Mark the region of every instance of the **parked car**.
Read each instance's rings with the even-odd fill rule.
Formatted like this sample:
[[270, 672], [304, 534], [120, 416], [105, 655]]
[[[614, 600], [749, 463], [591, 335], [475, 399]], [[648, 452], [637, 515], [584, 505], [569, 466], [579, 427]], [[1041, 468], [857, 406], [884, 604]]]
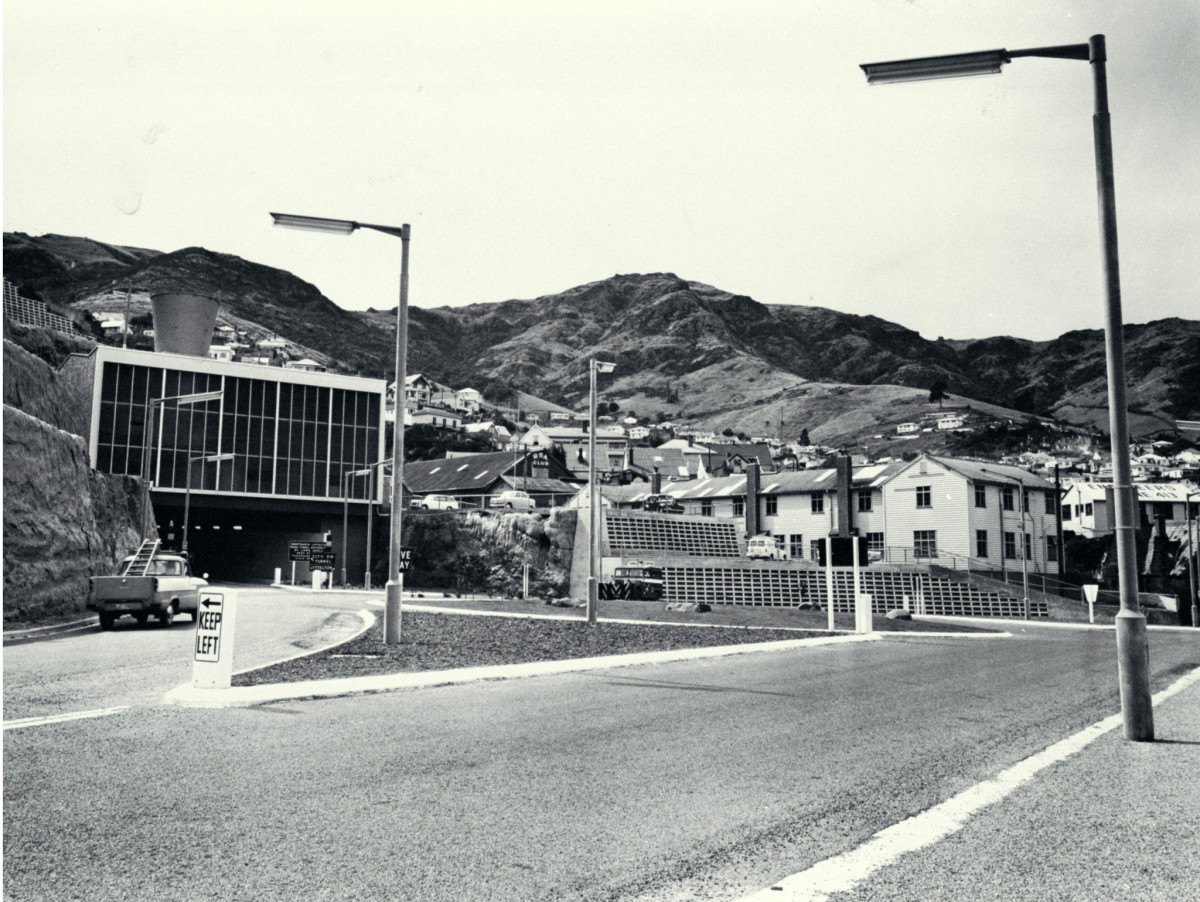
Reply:
[[746, 556], [751, 559], [774, 560], [783, 560], [787, 558], [786, 552], [778, 545], [774, 537], [767, 535], [760, 535], [749, 538], [747, 545]]
[[424, 510], [460, 510], [460, 505], [459, 500], [452, 496], [441, 494], [431, 494], [425, 496], [420, 502], [419, 507]]
[[682, 503], [672, 496], [663, 494], [649, 496], [645, 499], [642, 506], [644, 511], [674, 514], [683, 513], [685, 508]]
[[536, 506], [535, 500], [527, 493], [519, 490], [509, 490], [501, 493], [491, 499], [490, 506], [496, 508], [504, 508], [512, 510], [533, 510]]

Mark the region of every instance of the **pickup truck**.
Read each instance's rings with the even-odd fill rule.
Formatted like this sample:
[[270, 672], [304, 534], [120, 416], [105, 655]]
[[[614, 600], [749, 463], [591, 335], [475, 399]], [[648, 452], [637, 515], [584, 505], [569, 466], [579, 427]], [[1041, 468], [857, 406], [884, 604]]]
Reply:
[[169, 626], [176, 615], [182, 612], [190, 613], [194, 621], [198, 618], [200, 588], [208, 585], [207, 579], [193, 576], [187, 558], [173, 553], [155, 553], [146, 561], [135, 564], [136, 556], [130, 556], [122, 562], [119, 575], [90, 578], [87, 609], [99, 613], [101, 630], [111, 629], [118, 618], [127, 613], [143, 626], [152, 615], [164, 626]]

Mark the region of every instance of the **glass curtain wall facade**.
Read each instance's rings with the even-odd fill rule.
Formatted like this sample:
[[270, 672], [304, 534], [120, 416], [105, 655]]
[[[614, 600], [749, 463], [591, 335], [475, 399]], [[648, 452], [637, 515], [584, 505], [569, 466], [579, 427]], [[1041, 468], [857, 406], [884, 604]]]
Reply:
[[[114, 474], [141, 475], [150, 400], [221, 390], [223, 399], [181, 407], [170, 401], [157, 405], [150, 455], [151, 480], [156, 488], [186, 489], [190, 462], [192, 489], [244, 494], [341, 500], [345, 473], [374, 464], [380, 455], [381, 393], [368, 391], [107, 361], [102, 364], [96, 469]], [[369, 480], [351, 479], [349, 498], [366, 498]], [[195, 458], [232, 453], [234, 460], [205, 463]]]

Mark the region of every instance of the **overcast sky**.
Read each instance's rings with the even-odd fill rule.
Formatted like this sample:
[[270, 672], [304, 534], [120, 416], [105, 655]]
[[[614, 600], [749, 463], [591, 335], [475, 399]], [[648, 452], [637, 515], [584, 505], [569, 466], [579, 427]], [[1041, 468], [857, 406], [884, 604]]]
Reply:
[[787, 0], [779, 2], [474, 2], [202, 0], [4, 0], [4, 230], [61, 234], [166, 251], [197, 245], [289, 270], [347, 309], [392, 308], [397, 300], [400, 241], [364, 230], [346, 238], [271, 228], [269, 210], [412, 227], [410, 303], [424, 308], [537, 297], [617, 274], [668, 271], [770, 304], [812, 304], [895, 321], [931, 338], [1053, 337], [1073, 328], [1102, 328], [1104, 305], [1092, 137], [1093, 83], [1087, 62], [1019, 58], [999, 76], [868, 88], [858, 64], [916, 56], [1085, 42], [1092, 33], [1107, 34], [1125, 322], [1200, 316], [1200, 5], [1193, 0]]

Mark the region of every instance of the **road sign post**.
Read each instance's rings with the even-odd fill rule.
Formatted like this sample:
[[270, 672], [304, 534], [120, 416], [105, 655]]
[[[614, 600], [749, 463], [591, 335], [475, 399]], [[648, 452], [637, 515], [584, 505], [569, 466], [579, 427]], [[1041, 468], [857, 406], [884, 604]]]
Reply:
[[196, 622], [193, 676], [193, 687], [200, 689], [227, 689], [231, 685], [235, 624], [235, 595], [227, 590], [222, 592], [202, 592]]

